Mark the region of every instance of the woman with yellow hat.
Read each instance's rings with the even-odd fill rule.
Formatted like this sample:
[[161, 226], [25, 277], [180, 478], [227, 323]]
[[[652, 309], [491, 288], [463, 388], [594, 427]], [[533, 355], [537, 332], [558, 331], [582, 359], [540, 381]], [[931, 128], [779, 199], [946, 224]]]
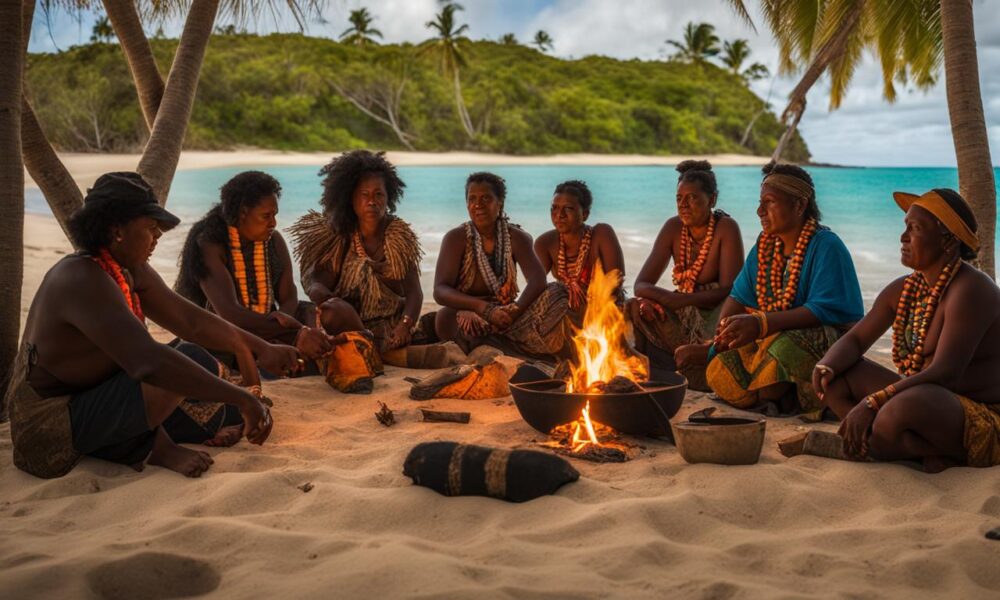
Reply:
[[[1000, 289], [988, 276], [964, 261], [974, 259], [979, 248], [974, 215], [965, 200], [951, 189], [934, 189], [920, 196], [898, 192], [893, 197], [905, 213], [905, 229], [900, 239], [902, 264], [914, 272], [891, 283], [880, 293], [870, 313], [827, 352], [814, 371], [813, 381], [825, 404], [843, 420], [840, 430], [846, 453], [853, 457], [886, 460], [921, 460], [926, 470], [936, 472], [953, 465], [986, 466], [1000, 464]], [[893, 358], [896, 372], [864, 359], [863, 354], [891, 325], [893, 332]]]

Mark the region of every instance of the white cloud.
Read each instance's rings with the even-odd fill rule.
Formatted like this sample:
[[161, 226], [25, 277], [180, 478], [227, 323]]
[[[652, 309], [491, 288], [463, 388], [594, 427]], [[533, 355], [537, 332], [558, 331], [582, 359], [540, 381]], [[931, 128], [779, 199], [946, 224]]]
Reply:
[[[547, 31], [554, 40], [554, 55], [570, 59], [595, 53], [620, 58], [658, 59], [670, 53], [664, 40], [681, 38], [688, 21], [712, 23], [721, 39], [747, 38], [753, 51], [752, 60], [763, 62], [775, 71], [778, 52], [758, 13], [753, 16], [760, 29], [757, 34], [738, 18], [724, 0], [460, 0], [465, 9], [458, 14], [460, 21], [470, 25], [470, 37], [494, 39], [509, 31], [526, 43], [539, 29]], [[860, 165], [953, 165], [955, 161], [950, 131], [943, 75], [938, 85], [929, 92], [900, 88], [898, 101], [891, 105], [882, 99], [882, 80], [879, 66], [869, 56], [855, 74], [854, 81], [840, 110], [828, 112], [829, 84], [822, 79], [808, 96], [809, 108], [799, 125], [816, 161]], [[374, 26], [382, 31], [387, 42], [418, 42], [430, 37], [425, 25], [441, 7], [436, 0], [333, 0], [323, 14], [324, 23], [310, 23], [306, 32], [311, 35], [335, 37], [347, 27], [349, 10], [364, 6], [375, 16]], [[995, 164], [1000, 158], [1000, 10], [996, 10], [996, 0], [980, 0], [974, 3], [982, 94]], [[92, 17], [79, 24], [64, 15], [56, 18], [52, 37], [60, 48], [87, 41]], [[771, 100], [777, 113], [796, 82], [793, 77], [757, 82], [752, 87], [763, 98], [773, 86]], [[34, 28], [32, 48], [37, 51], [52, 51], [54, 47], [38, 17]], [[252, 29], [261, 32], [296, 29], [287, 15], [276, 24], [269, 17]], [[168, 34], [176, 35], [181, 26], [177, 22], [164, 27]], [[755, 12], [757, 3], [751, 0], [747, 3]]]

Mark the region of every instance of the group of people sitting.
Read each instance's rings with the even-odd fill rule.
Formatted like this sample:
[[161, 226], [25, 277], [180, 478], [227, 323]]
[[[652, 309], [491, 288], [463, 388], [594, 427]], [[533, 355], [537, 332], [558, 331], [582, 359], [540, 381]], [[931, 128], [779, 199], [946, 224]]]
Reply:
[[[406, 187], [385, 155], [362, 150], [342, 153], [323, 169], [322, 211], [310, 211], [292, 226], [293, 252], [275, 225], [282, 191], [278, 180], [258, 170], [238, 174], [221, 188], [221, 201], [189, 230], [173, 291], [147, 263], [159, 237], [180, 221], [160, 206], [149, 186], [135, 173], [110, 173], [99, 178], [68, 226], [77, 252], [62, 259], [47, 273], [32, 303], [7, 395], [16, 466], [41, 477], [61, 476], [84, 454], [141, 468], [146, 462], [196, 477], [209, 468], [212, 458], [178, 444], [232, 445], [243, 437], [260, 445], [273, 425], [260, 379], [316, 373], [343, 392], [365, 392], [386, 363], [409, 367], [414, 347], [452, 341], [466, 351], [486, 343], [512, 353], [544, 360], [572, 360], [572, 336], [587, 306], [589, 286], [596, 273], [624, 272], [623, 252], [611, 225], [587, 223], [594, 198], [584, 181], [559, 183], [551, 199], [552, 229], [534, 240], [505, 214], [506, 182], [491, 172], [472, 173], [464, 186], [469, 220], [446, 233], [441, 243], [434, 279], [434, 299], [441, 308], [421, 316], [420, 244], [410, 225], [394, 215]], [[839, 417], [845, 452], [856, 459], [919, 460], [931, 472], [953, 465], [1000, 465], [1000, 288], [968, 262], [978, 252], [977, 225], [968, 204], [952, 189], [894, 196], [906, 217], [900, 259], [913, 273], [889, 284], [866, 316], [851, 254], [837, 235], [823, 225], [812, 178], [798, 166], [771, 164], [764, 168], [757, 213], [762, 231], [745, 259], [739, 224], [719, 208], [716, 175], [706, 161], [686, 161], [677, 166], [677, 216], [667, 219], [635, 281], [633, 299], [622, 288], [606, 301], [619, 303], [632, 327], [634, 345], [655, 368], [680, 371], [694, 390], [710, 391], [734, 407], [819, 420], [826, 414]], [[891, 326], [895, 372], [864, 358], [865, 351]], [[146, 316], [178, 337], [168, 345], [155, 342], [145, 327]], [[295, 283], [293, 253], [308, 300], [300, 299]], [[671, 263], [671, 286], [658, 285]]]

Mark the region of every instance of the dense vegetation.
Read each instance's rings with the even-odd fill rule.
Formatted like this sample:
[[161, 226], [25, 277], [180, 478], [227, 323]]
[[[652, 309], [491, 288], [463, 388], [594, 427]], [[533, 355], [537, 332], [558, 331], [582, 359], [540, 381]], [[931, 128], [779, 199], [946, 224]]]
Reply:
[[[437, 151], [463, 149], [519, 154], [539, 154], [579, 152], [656, 154], [735, 153], [770, 155], [783, 128], [740, 77], [710, 63], [688, 64], [677, 61], [623, 61], [594, 56], [576, 60], [557, 59], [525, 46], [484, 41], [470, 42], [465, 49], [467, 64], [461, 71], [463, 96], [477, 135], [471, 141], [458, 118], [452, 81], [439, 72], [433, 57], [410, 45], [345, 45], [329, 39], [287, 34], [261, 35], [214, 35], [205, 60], [186, 147], [205, 149], [248, 146], [295, 150], [337, 150], [358, 147], [404, 149], [404, 139], [418, 150]], [[140, 149], [146, 135], [125, 60], [116, 44], [94, 43], [55, 54], [29, 56], [27, 90], [51, 142], [64, 151], [126, 151]], [[152, 39], [153, 49], [166, 75], [176, 40]], [[803, 162], [810, 157], [804, 142], [797, 136], [785, 157]], [[751, 120], [755, 124], [745, 146], [740, 143]]]

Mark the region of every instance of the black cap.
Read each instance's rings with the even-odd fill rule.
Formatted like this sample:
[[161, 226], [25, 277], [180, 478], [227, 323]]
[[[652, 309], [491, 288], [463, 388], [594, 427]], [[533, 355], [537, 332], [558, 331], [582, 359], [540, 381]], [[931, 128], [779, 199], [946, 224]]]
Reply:
[[96, 208], [100, 206], [113, 209], [122, 222], [127, 222], [140, 217], [149, 217], [159, 222], [161, 230], [167, 231], [180, 223], [180, 219], [160, 206], [151, 187], [137, 172], [113, 172], [100, 176], [84, 197], [84, 211], [89, 207]]

